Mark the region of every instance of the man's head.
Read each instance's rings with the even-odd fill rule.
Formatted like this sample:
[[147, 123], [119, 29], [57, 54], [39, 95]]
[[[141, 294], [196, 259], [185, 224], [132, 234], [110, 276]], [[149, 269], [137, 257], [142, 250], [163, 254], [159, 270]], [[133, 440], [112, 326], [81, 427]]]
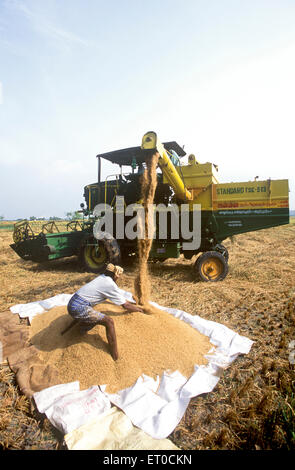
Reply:
[[110, 263], [106, 266], [105, 273], [107, 275], [108, 275], [113, 278], [114, 281], [116, 282], [119, 277], [123, 272], [124, 271], [123, 268], [117, 265], [115, 265], [111, 263]]

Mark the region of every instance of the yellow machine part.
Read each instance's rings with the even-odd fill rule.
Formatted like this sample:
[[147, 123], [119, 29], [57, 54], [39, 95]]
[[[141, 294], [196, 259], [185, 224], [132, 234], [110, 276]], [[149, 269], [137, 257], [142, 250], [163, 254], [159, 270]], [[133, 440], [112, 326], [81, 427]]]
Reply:
[[[201, 204], [202, 210], [212, 210], [212, 189], [213, 185], [218, 184], [217, 174], [217, 170], [215, 165], [211, 163], [206, 163], [202, 164], [198, 163], [192, 154], [189, 158], [189, 164], [178, 167], [176, 167], [177, 172], [183, 179], [186, 186], [192, 195], [192, 202]], [[166, 183], [166, 179], [164, 176], [163, 182]]]
[[157, 150], [160, 154], [159, 165], [162, 170], [163, 176], [163, 183], [168, 184], [172, 187], [177, 197], [192, 204], [200, 204], [203, 211], [213, 211], [225, 209], [246, 209], [281, 208], [288, 208], [289, 204], [289, 189], [288, 180], [272, 180], [231, 183], [219, 183], [217, 176], [218, 167], [212, 163], [199, 163], [194, 155], [188, 155], [188, 165], [174, 166], [166, 152], [164, 146], [158, 141], [156, 132], [149, 132], [143, 136], [142, 145], [143, 149]]
[[[182, 175], [185, 185], [193, 196], [193, 203], [200, 204], [202, 210], [242, 209], [279, 208], [288, 208], [289, 204], [289, 187], [288, 180], [275, 180], [253, 181], [233, 183], [218, 183], [217, 176], [216, 166], [211, 163], [200, 164], [191, 158], [191, 164], [179, 167], [176, 167], [177, 172]], [[164, 182], [167, 182], [164, 176]]]
[[183, 177], [186, 185], [189, 188], [198, 188], [198, 187], [202, 188], [206, 187], [210, 184], [216, 184], [219, 182], [217, 178], [217, 171], [214, 164], [210, 163], [198, 164], [200, 163], [192, 163], [194, 164], [184, 165], [179, 167], [175, 167], [179, 175]]
[[193, 203], [200, 204], [202, 210], [213, 210], [213, 211], [225, 209], [242, 209], [281, 208], [289, 208], [289, 189], [288, 180], [269, 180], [248, 182], [228, 183], [217, 184], [213, 183], [206, 184], [202, 187], [198, 178], [194, 187], [188, 187], [193, 196]]
[[162, 171], [164, 178], [165, 182], [169, 184], [173, 189], [177, 197], [183, 200], [183, 201], [192, 200], [193, 198], [192, 194], [187, 189], [184, 181], [176, 170], [176, 168], [170, 159], [163, 145], [158, 141], [156, 132], [148, 132], [143, 136], [141, 148], [145, 150], [154, 150], [159, 153], [159, 159], [158, 164]]
[[287, 208], [289, 205], [289, 189], [288, 180], [269, 180], [248, 182], [230, 183], [213, 185], [212, 190], [212, 196], [213, 210], [230, 209], [249, 209], [272, 208]]

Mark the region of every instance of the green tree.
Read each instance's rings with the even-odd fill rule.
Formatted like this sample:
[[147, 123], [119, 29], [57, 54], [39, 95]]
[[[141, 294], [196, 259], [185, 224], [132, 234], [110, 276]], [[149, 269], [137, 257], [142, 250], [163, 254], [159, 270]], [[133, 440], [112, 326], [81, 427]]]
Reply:
[[82, 214], [80, 212], [76, 211], [74, 213], [74, 218], [77, 219], [82, 219]]
[[66, 213], [66, 217], [68, 220], [72, 220], [81, 219], [82, 217], [81, 213], [77, 211], [73, 211], [75, 212], [68, 212]]

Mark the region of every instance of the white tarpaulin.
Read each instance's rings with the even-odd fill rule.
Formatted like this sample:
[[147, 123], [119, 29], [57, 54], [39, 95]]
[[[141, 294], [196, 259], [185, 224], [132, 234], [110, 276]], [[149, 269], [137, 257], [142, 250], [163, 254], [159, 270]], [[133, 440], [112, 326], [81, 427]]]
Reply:
[[35, 316], [49, 310], [54, 307], [67, 305], [69, 301], [73, 294], [59, 294], [55, 296], [44, 300], [32, 302], [25, 304], [17, 304], [10, 308], [10, 311], [13, 313], [19, 314], [20, 318], [28, 318], [30, 323]]
[[107, 397], [96, 386], [80, 392], [79, 381], [68, 383], [50, 387], [34, 394], [34, 400], [39, 411], [45, 414], [54, 426], [66, 435], [64, 439], [69, 450], [152, 450], [156, 449], [165, 450], [175, 450], [179, 449], [168, 439], [154, 439], [142, 430], [134, 426], [126, 414], [111, 404]]
[[102, 393], [98, 386], [93, 386], [86, 390], [80, 391], [79, 382], [71, 382], [71, 383], [54, 386], [48, 388], [40, 392], [36, 392], [33, 396], [37, 407], [40, 412], [45, 413], [50, 422], [63, 433], [66, 434], [93, 420], [111, 408], [111, 404], [107, 397]]
[[[167, 437], [175, 428], [183, 416], [191, 398], [212, 391], [218, 382], [223, 370], [231, 364], [239, 354], [246, 354], [250, 351], [253, 341], [236, 333], [222, 324], [206, 320], [196, 315], [191, 315], [181, 310], [163, 307], [151, 301], [151, 304], [186, 322], [203, 334], [209, 337], [213, 349], [206, 357], [209, 363], [205, 366], [195, 366], [195, 371], [188, 380], [177, 371], [170, 373], [166, 372], [155, 380], [142, 374], [133, 386], [114, 394], [105, 394], [105, 387], [100, 387], [106, 397], [129, 417], [133, 424], [143, 430], [154, 438], [159, 439]], [[22, 304], [12, 307], [11, 311], [18, 314], [22, 317], [26, 316], [31, 319], [34, 315], [43, 313], [53, 307], [67, 304], [71, 295], [61, 294], [46, 300], [29, 304]], [[133, 301], [131, 292], [121, 291], [126, 299]]]
[[142, 430], [134, 426], [129, 418], [114, 406], [94, 420], [67, 434], [64, 439], [69, 450], [179, 450], [179, 448], [168, 439], [154, 439]]

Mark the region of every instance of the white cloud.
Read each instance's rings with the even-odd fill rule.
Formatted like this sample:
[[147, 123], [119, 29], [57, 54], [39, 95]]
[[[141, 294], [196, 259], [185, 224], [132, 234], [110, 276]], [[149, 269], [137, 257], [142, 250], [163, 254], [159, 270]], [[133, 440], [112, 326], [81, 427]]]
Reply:
[[95, 45], [86, 39], [81, 37], [78, 35], [61, 27], [55, 25], [46, 19], [43, 14], [38, 13], [37, 11], [33, 9], [28, 7], [26, 3], [18, 0], [10, 0], [8, 5], [14, 8], [25, 16], [27, 20], [31, 23], [32, 27], [38, 32], [51, 39], [57, 44], [64, 46], [68, 46], [72, 44], [76, 44], [87, 47]]

